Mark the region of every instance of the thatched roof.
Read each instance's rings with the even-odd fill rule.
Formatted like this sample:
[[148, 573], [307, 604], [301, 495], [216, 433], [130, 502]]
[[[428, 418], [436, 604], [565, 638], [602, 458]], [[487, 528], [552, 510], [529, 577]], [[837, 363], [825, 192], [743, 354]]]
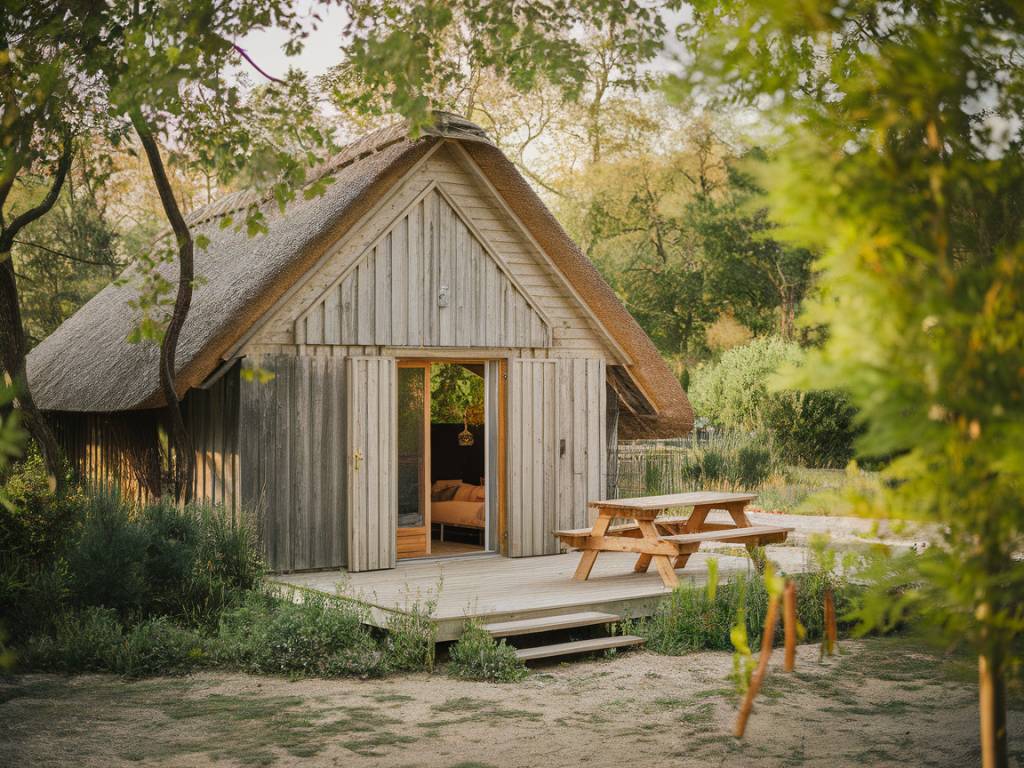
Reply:
[[[334, 177], [323, 196], [293, 201], [282, 215], [273, 201], [262, 201], [251, 192], [234, 193], [190, 215], [190, 227], [210, 238], [208, 248], [196, 252], [196, 273], [203, 278], [180, 338], [177, 360], [179, 395], [200, 384], [221, 365], [223, 356], [323, 254], [435, 143], [446, 138], [460, 143], [609, 333], [631, 358], [627, 376], [609, 377], [629, 407], [622, 411], [619, 434], [624, 437], [665, 437], [683, 435], [691, 429], [694, 415], [678, 382], [643, 331], [512, 164], [472, 123], [453, 116], [440, 116], [436, 130], [416, 140], [409, 139], [404, 125], [396, 125], [370, 133], [342, 150], [320, 172]], [[30, 353], [28, 361], [29, 382], [36, 402], [43, 410], [101, 412], [154, 408], [163, 404], [157, 377], [158, 349], [152, 344], [130, 344], [125, 340], [138, 319], [129, 302], [138, 294], [131, 267], [121, 280], [106, 287]], [[225, 214], [242, 211], [250, 204], [260, 204], [269, 225], [267, 234], [254, 238], [218, 223]], [[176, 263], [160, 267], [167, 279], [176, 281]]]

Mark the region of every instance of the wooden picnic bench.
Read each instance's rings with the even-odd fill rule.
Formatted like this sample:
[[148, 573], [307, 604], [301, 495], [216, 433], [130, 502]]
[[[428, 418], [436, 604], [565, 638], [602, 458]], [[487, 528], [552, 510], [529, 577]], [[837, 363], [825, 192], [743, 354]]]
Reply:
[[[713, 492], [693, 492], [658, 496], [595, 501], [587, 505], [597, 513], [593, 527], [553, 532], [565, 546], [582, 551], [581, 559], [574, 576], [576, 580], [587, 580], [599, 553], [603, 551], [633, 552], [639, 555], [633, 571], [645, 574], [653, 560], [665, 585], [673, 588], [678, 582], [675, 569], [684, 567], [692, 554], [706, 541], [745, 544], [747, 548], [785, 541], [792, 528], [777, 526], [753, 526], [745, 514], [745, 507], [757, 497], [753, 494]], [[714, 508], [728, 512], [733, 523], [707, 523], [707, 516]], [[667, 510], [692, 506], [689, 516], [664, 517]], [[617, 519], [633, 519], [633, 523], [611, 525]]]

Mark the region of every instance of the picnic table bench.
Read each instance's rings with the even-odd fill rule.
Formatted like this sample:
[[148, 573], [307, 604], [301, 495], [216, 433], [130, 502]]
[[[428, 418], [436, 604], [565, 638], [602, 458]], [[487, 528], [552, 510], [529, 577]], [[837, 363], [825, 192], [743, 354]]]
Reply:
[[[672, 588], [679, 582], [674, 569], [684, 567], [692, 554], [706, 541], [745, 544], [747, 548], [785, 541], [792, 529], [780, 526], [753, 526], [745, 514], [745, 507], [757, 496], [752, 494], [716, 492], [693, 492], [656, 496], [594, 501], [587, 505], [598, 512], [593, 527], [553, 532], [565, 546], [582, 551], [581, 559], [574, 575], [575, 580], [587, 580], [599, 553], [603, 551], [633, 552], [639, 555], [633, 571], [645, 574], [653, 560], [665, 585]], [[727, 511], [733, 523], [709, 523], [706, 516], [714, 509]], [[663, 516], [668, 509], [693, 507], [688, 516]], [[616, 518], [633, 519], [633, 523], [611, 525]]]

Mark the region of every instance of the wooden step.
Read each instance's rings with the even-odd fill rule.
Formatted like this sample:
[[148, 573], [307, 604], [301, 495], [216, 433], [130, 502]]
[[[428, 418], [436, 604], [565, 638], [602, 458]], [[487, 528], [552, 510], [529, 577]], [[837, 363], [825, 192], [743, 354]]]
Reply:
[[634, 635], [618, 635], [528, 648], [517, 649], [516, 654], [521, 661], [529, 661], [546, 658], [590, 652], [642, 644], [645, 639]]
[[579, 627], [618, 622], [622, 618], [615, 614], [591, 611], [586, 611], [552, 616], [486, 624], [482, 628], [495, 637], [504, 637], [553, 631]]

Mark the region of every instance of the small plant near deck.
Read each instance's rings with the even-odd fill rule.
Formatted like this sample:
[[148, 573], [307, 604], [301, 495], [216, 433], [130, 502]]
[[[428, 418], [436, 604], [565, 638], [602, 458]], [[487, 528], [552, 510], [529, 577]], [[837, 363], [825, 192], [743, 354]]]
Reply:
[[465, 679], [499, 682], [517, 682], [525, 678], [528, 673], [524, 663], [516, 657], [515, 649], [503, 640], [496, 640], [476, 622], [470, 622], [457, 642], [451, 646], [449, 653], [450, 659], [448, 670], [452, 676]]
[[366, 613], [356, 603], [310, 592], [302, 594], [302, 602], [293, 602], [282, 595], [253, 592], [240, 607], [225, 612], [221, 620], [218, 638], [218, 654], [222, 662], [249, 672], [306, 676], [380, 675], [386, 671], [387, 663], [382, 650], [364, 623]]
[[433, 670], [435, 660], [436, 628], [432, 615], [436, 607], [436, 599], [423, 602], [417, 601], [405, 607], [403, 611], [389, 614], [387, 621], [387, 637], [385, 641], [389, 668], [393, 670], [412, 671]]
[[[654, 615], [648, 618], [624, 622], [622, 632], [644, 636], [648, 649], [658, 653], [680, 655], [701, 650], [733, 650], [733, 630], [741, 609], [747, 637], [760, 637], [768, 605], [768, 594], [762, 579], [740, 576], [725, 584], [719, 584], [713, 591], [705, 587], [682, 583], [662, 601]], [[821, 639], [825, 626], [822, 598], [830, 584], [835, 598], [836, 614], [841, 618], [849, 613], [860, 590], [840, 576], [826, 577], [819, 573], [806, 573], [792, 576], [797, 585], [797, 614], [809, 640]], [[850, 624], [840, 622], [840, 629], [848, 628]], [[781, 641], [781, 634], [775, 639]]]

